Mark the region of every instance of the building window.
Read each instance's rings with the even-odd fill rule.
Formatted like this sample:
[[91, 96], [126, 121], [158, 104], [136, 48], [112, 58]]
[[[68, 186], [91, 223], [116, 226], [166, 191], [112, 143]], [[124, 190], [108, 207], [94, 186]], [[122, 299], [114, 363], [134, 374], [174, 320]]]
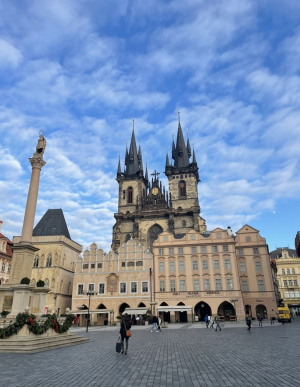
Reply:
[[[8, 265], [8, 269], [7, 273], [10, 274], [11, 270], [11, 264]], [[296, 282], [297, 282], [297, 281], [296, 280]]]
[[193, 290], [196, 291], [200, 291], [200, 283], [199, 279], [194, 279], [193, 282]]
[[91, 269], [94, 269], [95, 268], [95, 264], [91, 264]]
[[282, 274], [285, 274], [285, 269], [282, 269]]
[[201, 246], [201, 253], [207, 253], [207, 249], [206, 246]]
[[97, 265], [98, 268], [102, 268], [102, 263], [98, 263], [98, 267]]
[[176, 287], [175, 280], [170, 280], [170, 291], [176, 291]]
[[297, 291], [295, 292], [296, 298], [299, 298], [300, 296], [299, 295], [299, 291]]
[[287, 280], [284, 280], [283, 282], [284, 286], [287, 286]]
[[148, 293], [149, 289], [148, 291], [148, 281], [144, 281], [146, 282], [142, 282], [142, 293]]
[[242, 281], [242, 290], [246, 292], [248, 291], [248, 281], [244, 281], [246, 280]]
[[203, 270], [208, 270], [208, 261], [207, 260], [203, 260], [202, 263]]
[[129, 187], [128, 190], [128, 204], [134, 203], [133, 202], [133, 191], [132, 187]]
[[79, 284], [78, 287], [77, 293], [78, 295], [82, 295], [83, 294], [84, 286], [83, 284]]
[[251, 237], [250, 236], [246, 236], [246, 242], [251, 242]]
[[264, 280], [258, 280], [258, 287], [259, 291], [265, 291], [265, 287]]
[[260, 261], [256, 261], [255, 264], [255, 270], [257, 271], [261, 271], [262, 270], [261, 263]]
[[288, 282], [289, 286], [292, 286], [292, 280], [289, 280]]
[[293, 290], [292, 292], [291, 290], [290, 295], [291, 298], [295, 298], [295, 295]]
[[99, 294], [104, 294], [105, 292], [105, 283], [99, 283]]
[[287, 274], [290, 274], [290, 270], [288, 268], [287, 270]]
[[172, 255], [174, 254], [174, 248], [169, 248], [169, 254]]
[[182, 227], [186, 227], [186, 220], [182, 220]]
[[127, 264], [127, 266], [132, 267], [134, 266], [134, 262], [133, 261], [129, 261]]
[[217, 279], [215, 280], [216, 290], [222, 290], [222, 286], [221, 279]]
[[221, 234], [219, 233], [217, 233], [216, 236], [217, 239], [221, 239]]
[[160, 272], [164, 272], [165, 270], [165, 263], [163, 262], [159, 262], [159, 270]]
[[162, 280], [160, 282], [160, 292], [165, 292], [165, 282], [166, 281]]
[[292, 274], [295, 274], [295, 269], [292, 269]]
[[131, 293], [137, 293], [137, 282], [131, 282]]
[[192, 266], [193, 266], [193, 270], [198, 270], [198, 261], [193, 261]]
[[83, 264], [83, 269], [88, 269], [89, 268], [89, 264]]
[[208, 279], [204, 279], [204, 289], [205, 291], [209, 291], [210, 289], [210, 280]]
[[164, 249], [163, 248], [159, 248], [159, 255], [164, 255]]
[[226, 286], [227, 290], [233, 290], [233, 280], [231, 279], [226, 279]]
[[238, 255], [244, 255], [243, 249], [238, 249]]
[[214, 260], [213, 262], [213, 266], [215, 270], [216, 270], [220, 269], [219, 262], [219, 260]]
[[88, 292], [94, 292], [95, 288], [95, 285], [93, 284], [88, 284]]
[[122, 267], [125, 267], [126, 265], [125, 261], [124, 263], [123, 261], [121, 264]]
[[213, 252], [218, 252], [218, 246], [214, 245], [216, 246], [212, 246], [212, 252], [215, 253]]
[[294, 286], [297, 286], [297, 280], [294, 280]]
[[36, 255], [34, 259], [34, 263], [33, 267], [38, 267], [39, 265], [39, 257], [37, 256]]
[[185, 280], [180, 280], [180, 291], [185, 291], [186, 289]]
[[124, 189], [123, 191], [123, 200], [125, 200], [126, 195], [126, 191]]
[[245, 262], [241, 262], [239, 263], [240, 269], [241, 272], [245, 272], [246, 271], [246, 267]]
[[127, 292], [126, 287], [127, 283], [126, 285], [126, 282], [121, 282], [120, 285], [120, 293], [126, 294], [125, 293]]
[[253, 248], [253, 254], [259, 254], [259, 249], [257, 248]]
[[184, 181], [180, 181], [179, 184], [179, 189], [180, 197], [185, 197], [186, 195], [186, 185]]
[[52, 256], [53, 255], [49, 254], [46, 261], [46, 267], [51, 267], [52, 265]]
[[178, 254], [183, 254], [183, 248], [181, 247], [179, 248], [178, 249]]
[[143, 262], [141, 261], [137, 261], [136, 264], [136, 266], [143, 266]]
[[195, 235], [193, 234], [191, 235], [190, 236], [190, 240], [195, 240]]
[[225, 269], [231, 269], [230, 259], [225, 259], [224, 263], [225, 267]]
[[179, 261], [179, 269], [180, 271], [184, 271], [185, 269], [184, 261]]
[[223, 252], [228, 252], [228, 245], [224, 245], [223, 248]]
[[175, 262], [174, 261], [170, 261], [169, 264], [169, 270], [171, 271], [175, 271]]
[[285, 298], [289, 298], [290, 296], [289, 297], [289, 292], [285, 292]]
[[193, 247], [195, 246], [191, 247], [191, 252], [192, 254], [196, 254], [197, 252], [197, 247]]

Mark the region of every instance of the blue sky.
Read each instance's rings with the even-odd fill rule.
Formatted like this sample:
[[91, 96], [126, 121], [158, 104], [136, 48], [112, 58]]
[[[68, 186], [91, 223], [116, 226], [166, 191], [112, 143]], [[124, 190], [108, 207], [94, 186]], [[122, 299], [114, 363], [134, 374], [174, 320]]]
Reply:
[[31, 170], [28, 160], [35, 148], [39, 131], [44, 130], [47, 141], [45, 157], [47, 164], [42, 171], [36, 218], [36, 223], [48, 208], [63, 208], [72, 239], [86, 246], [94, 241], [108, 252], [111, 241], [111, 229], [114, 223], [113, 213], [117, 210], [118, 185], [115, 179], [119, 152], [123, 163], [126, 141], [130, 140], [133, 115], [137, 141], [141, 141], [144, 165], [148, 161], [149, 171], [158, 170], [163, 176], [166, 148], [171, 146], [172, 133], [177, 131], [177, 110], [181, 110], [181, 121], [184, 133], [188, 127], [190, 142], [194, 144], [201, 181], [198, 187], [201, 210], [209, 229], [231, 226], [235, 232], [246, 223], [259, 230], [272, 251], [277, 246], [294, 246], [295, 233], [299, 230], [300, 187], [299, 170], [300, 130], [300, 1], [254, 1], [243, 0], [209, 1], [159, 1], [151, 0], [135, 1], [53, 0], [48, 2], [1, 0], [0, 8], [0, 219], [4, 221], [2, 232], [7, 236], [20, 235]]

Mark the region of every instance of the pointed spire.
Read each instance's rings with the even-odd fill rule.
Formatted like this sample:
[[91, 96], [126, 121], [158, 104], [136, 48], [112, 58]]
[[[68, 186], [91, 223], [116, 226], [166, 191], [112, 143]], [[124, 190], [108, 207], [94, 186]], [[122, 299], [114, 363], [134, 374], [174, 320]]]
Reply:
[[[174, 166], [178, 168], [183, 167], [187, 167], [189, 164], [189, 158], [187, 149], [185, 144], [183, 135], [180, 122], [180, 115], [179, 117], [178, 128], [176, 145], [174, 162]], [[173, 155], [173, 151], [172, 149], [172, 153]]]
[[172, 159], [174, 159], [175, 161], [176, 148], [175, 149], [174, 137], [172, 133]]
[[139, 145], [138, 154], [138, 158], [139, 168], [140, 170], [144, 170], [143, 169], [142, 154], [140, 144]]
[[128, 164], [127, 169], [126, 171], [127, 175], [135, 175], [139, 170], [139, 163], [137, 151], [135, 136], [134, 129], [134, 118], [133, 121], [133, 127], [130, 145], [128, 159]]
[[187, 130], [187, 147], [188, 157], [190, 158], [192, 154], [191, 152], [190, 141], [189, 143], [188, 132], [188, 128]]
[[148, 180], [148, 175], [147, 164], [146, 162], [146, 167], [145, 176], [145, 180], [149, 181]]
[[167, 151], [166, 156], [166, 167], [170, 166], [169, 158], [168, 153]]
[[191, 162], [196, 163], [197, 163], [194, 149], [193, 150], [193, 161]]
[[121, 173], [121, 164], [120, 159], [120, 155], [119, 153], [119, 158], [118, 167], [117, 174], [120, 175]]

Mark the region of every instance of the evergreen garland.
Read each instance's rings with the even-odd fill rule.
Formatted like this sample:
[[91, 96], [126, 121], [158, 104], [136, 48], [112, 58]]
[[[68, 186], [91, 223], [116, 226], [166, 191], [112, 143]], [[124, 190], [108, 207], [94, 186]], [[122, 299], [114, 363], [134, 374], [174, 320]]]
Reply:
[[22, 329], [25, 324], [27, 324], [30, 332], [37, 335], [40, 335], [44, 333], [50, 328], [54, 329], [58, 333], [64, 333], [68, 331], [72, 324], [74, 320], [74, 314], [68, 314], [63, 324], [61, 324], [57, 321], [57, 317], [55, 314], [47, 315], [47, 319], [46, 319], [45, 323], [40, 325], [36, 320], [36, 316], [32, 314], [23, 313], [19, 313], [16, 317], [16, 321], [4, 328], [0, 329], [0, 339], [3, 339], [18, 333]]

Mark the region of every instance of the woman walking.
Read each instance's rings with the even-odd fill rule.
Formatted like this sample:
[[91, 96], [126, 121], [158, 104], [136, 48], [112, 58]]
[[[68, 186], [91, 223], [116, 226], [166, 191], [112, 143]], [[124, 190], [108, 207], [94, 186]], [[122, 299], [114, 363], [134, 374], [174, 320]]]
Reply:
[[[128, 342], [129, 338], [131, 336], [130, 328], [131, 330], [131, 324], [130, 319], [127, 313], [126, 313], [123, 318], [120, 327], [119, 337], [120, 336], [122, 340], [122, 349], [121, 354], [123, 354], [127, 355], [128, 349]], [[124, 347], [124, 340], [126, 340], [126, 350]], [[129, 331], [130, 333], [130, 335], [129, 337], [128, 335], [127, 331]]]

